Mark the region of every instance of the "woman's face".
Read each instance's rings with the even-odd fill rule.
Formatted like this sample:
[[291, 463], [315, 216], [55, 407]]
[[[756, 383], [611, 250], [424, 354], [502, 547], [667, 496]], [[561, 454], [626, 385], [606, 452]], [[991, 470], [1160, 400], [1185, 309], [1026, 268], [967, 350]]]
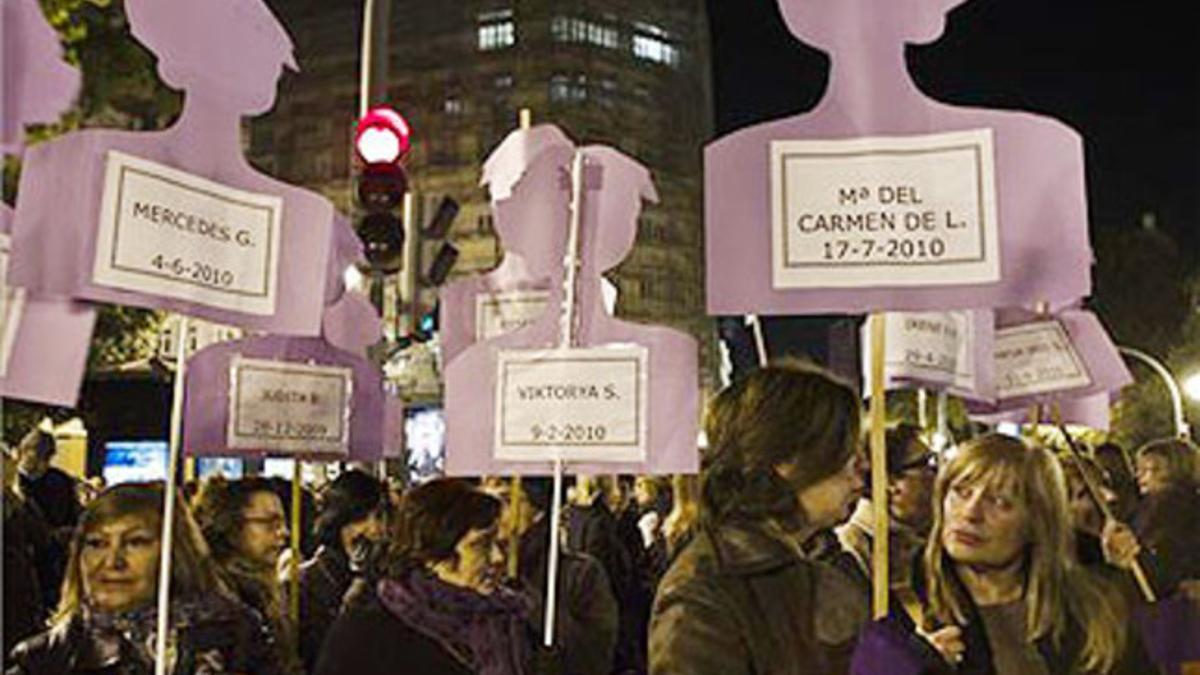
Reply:
[[457, 559], [453, 566], [453, 577], [451, 583], [469, 588], [483, 594], [491, 594], [502, 575], [505, 559], [499, 544], [498, 527], [493, 526], [485, 529], [472, 529], [460, 539], [455, 548]]
[[634, 499], [639, 506], [645, 508], [649, 508], [653, 506], [656, 499], [656, 490], [651, 477], [639, 476], [635, 479], [634, 486]]
[[1170, 469], [1166, 458], [1154, 455], [1142, 455], [1136, 459], [1136, 477], [1139, 489], [1143, 496], [1150, 495], [1165, 490], [1170, 484]]
[[983, 479], [969, 481], [959, 478], [950, 485], [943, 500], [944, 520], [941, 535], [943, 547], [954, 561], [968, 565], [1001, 568], [1009, 566], [1020, 556], [1028, 542], [1027, 511], [1023, 504], [1014, 498], [1013, 491]]
[[863, 494], [862, 474], [865, 464], [863, 456], [857, 452], [851, 456], [840, 470], [816, 483], [801, 490], [798, 496], [801, 506], [810, 525], [818, 529], [825, 529], [845, 521], [849, 516], [857, 499]]
[[101, 612], [125, 612], [138, 609], [151, 603], [155, 597], [159, 550], [159, 531], [152, 519], [144, 516], [129, 515], [96, 525], [84, 535], [79, 556], [83, 593], [90, 607]]
[[240, 553], [249, 560], [265, 567], [275, 568], [280, 552], [287, 546], [288, 531], [285, 515], [280, 500], [274, 493], [264, 491], [254, 493], [242, 510], [242, 526], [238, 544]]

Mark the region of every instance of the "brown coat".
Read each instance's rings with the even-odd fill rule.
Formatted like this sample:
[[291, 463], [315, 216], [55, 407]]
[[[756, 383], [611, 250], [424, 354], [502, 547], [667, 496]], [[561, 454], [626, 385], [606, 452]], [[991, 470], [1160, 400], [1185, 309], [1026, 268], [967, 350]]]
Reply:
[[685, 673], [692, 675], [838, 675], [849, 672], [848, 662], [860, 629], [869, 619], [869, 597], [845, 573], [826, 564], [804, 558], [785, 536], [757, 523], [732, 523], [698, 529], [692, 542], [677, 557], [661, 583], [654, 605], [650, 636], [650, 672], [654, 675]]

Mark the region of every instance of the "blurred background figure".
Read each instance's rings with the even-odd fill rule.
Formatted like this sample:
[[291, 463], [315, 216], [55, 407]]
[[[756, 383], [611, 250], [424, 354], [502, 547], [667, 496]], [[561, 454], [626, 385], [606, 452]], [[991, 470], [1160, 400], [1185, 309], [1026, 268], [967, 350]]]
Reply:
[[1188, 441], [1172, 438], [1149, 442], [1135, 452], [1138, 486], [1143, 496], [1131, 525], [1142, 550], [1148, 554], [1153, 584], [1160, 596], [1173, 595], [1184, 581], [1200, 579], [1200, 517], [1200, 496], [1196, 480], [1197, 447]]
[[2, 628], [4, 656], [7, 656], [18, 642], [44, 629], [47, 609], [42, 591], [42, 583], [55, 583], [54, 578], [43, 582], [39, 574], [46, 568], [45, 557], [49, 555], [50, 531], [36, 505], [24, 498], [19, 488], [16, 458], [5, 448], [2, 455], [3, 463], [3, 624]]
[[261, 614], [273, 631], [278, 661], [284, 673], [296, 673], [301, 671], [295, 627], [287, 615], [282, 586], [277, 571], [279, 557], [289, 541], [286, 513], [269, 480], [261, 477], [228, 480], [221, 476], [212, 476], [203, 481], [193, 503], [195, 517], [222, 576], [240, 600]]
[[[116, 673], [142, 675], [154, 672], [154, 638], [163, 490], [160, 484], [124, 484], [103, 492], [87, 506], [70, 544], [70, 556], [61, 601], [47, 631], [16, 646], [9, 675], [42, 675], [52, 673]], [[235, 600], [226, 588], [187, 509], [181, 504], [175, 511], [173, 550], [170, 655], [173, 675], [197, 675], [213, 673], [279, 673], [269, 634], [251, 610]]]
[[25, 498], [35, 505], [49, 527], [51, 536], [47, 555], [42, 557], [38, 575], [44, 582], [41, 589], [45, 606], [52, 607], [58, 603], [59, 585], [64, 575], [67, 553], [67, 543], [78, 520], [81, 508], [77, 494], [76, 481], [61, 469], [51, 466], [51, 461], [57, 450], [54, 435], [41, 428], [34, 428], [23, 437], [16, 449], [20, 491]]
[[302, 565], [299, 571], [299, 645], [301, 657], [307, 671], [311, 672], [315, 667], [326, 633], [341, 610], [346, 593], [355, 579], [364, 575], [370, 566], [370, 557], [380, 544], [386, 540], [389, 505], [387, 490], [379, 480], [362, 471], [352, 470], [341, 474], [325, 488], [320, 501], [320, 510], [316, 520], [316, 539], [318, 546], [314, 557]]
[[531, 600], [502, 585], [504, 557], [499, 545], [501, 502], [465, 480], [436, 479], [411, 490], [404, 498], [380, 581], [373, 585], [363, 584], [352, 590], [345, 611], [333, 621], [316, 668], [317, 675], [396, 675], [455, 674], [520, 675], [531, 672], [535, 634], [530, 630]]

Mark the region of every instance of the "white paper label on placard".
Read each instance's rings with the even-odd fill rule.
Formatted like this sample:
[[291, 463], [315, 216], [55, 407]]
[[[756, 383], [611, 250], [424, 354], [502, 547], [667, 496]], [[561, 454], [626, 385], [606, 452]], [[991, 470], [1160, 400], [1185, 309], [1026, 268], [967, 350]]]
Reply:
[[521, 290], [495, 293], [486, 293], [477, 295], [475, 301], [475, 341], [481, 341], [491, 339], [527, 326], [542, 316], [549, 299], [549, 292], [542, 290]]
[[988, 129], [916, 136], [859, 138], [842, 140], [772, 141], [771, 145], [772, 252], [773, 286], [778, 289], [934, 286], [996, 282], [1000, 279], [1000, 256], [997, 226], [992, 131]]
[[636, 462], [645, 460], [647, 442], [648, 350], [640, 345], [615, 347], [535, 351], [502, 350], [498, 354], [495, 429], [495, 455], [497, 459], [517, 461], [547, 461], [558, 457], [570, 461], [607, 462]]
[[974, 341], [972, 316], [968, 311], [952, 312], [907, 313], [901, 312], [886, 313], [885, 371], [889, 379], [916, 379], [964, 391], [976, 391], [976, 374], [973, 349]]
[[229, 448], [284, 453], [328, 453], [349, 454], [349, 429], [353, 374], [350, 368], [311, 365], [236, 357], [231, 365], [229, 422], [227, 439]]
[[1091, 385], [1091, 378], [1063, 327], [1057, 321], [1045, 321], [997, 330], [995, 336], [995, 372], [998, 398], [1002, 399], [1070, 390]]
[[7, 369], [23, 312], [25, 299], [25, 289], [9, 287], [6, 282], [8, 264], [11, 251], [11, 237], [7, 234], [0, 234], [0, 378], [7, 377]]
[[214, 308], [258, 315], [275, 313], [283, 202], [280, 197], [237, 190], [173, 168], [109, 150], [92, 282], [103, 286], [192, 302]]

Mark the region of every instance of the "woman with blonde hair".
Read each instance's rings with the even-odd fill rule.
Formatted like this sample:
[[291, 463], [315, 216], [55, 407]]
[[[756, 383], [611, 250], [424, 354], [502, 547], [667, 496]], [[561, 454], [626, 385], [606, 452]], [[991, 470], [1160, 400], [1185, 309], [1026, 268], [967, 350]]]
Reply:
[[943, 470], [935, 484], [933, 526], [924, 557], [926, 614], [931, 623], [944, 627], [926, 635], [942, 655], [957, 666], [957, 673], [1041, 675], [1067, 674], [1110, 675], [1154, 672], [1129, 628], [1128, 612], [1117, 591], [1077, 563], [1062, 469], [1051, 453], [1006, 436], [990, 435], [968, 442]]
[[[60, 601], [49, 630], [18, 645], [12, 655], [9, 675], [71, 675], [77, 673], [140, 675], [154, 672], [155, 616], [164, 490], [160, 484], [125, 484], [104, 491], [86, 507], [70, 543], [68, 564]], [[201, 535], [185, 508], [175, 508], [171, 574], [171, 627], [168, 656], [172, 675], [199, 675], [203, 673], [277, 673], [270, 649], [270, 640], [256, 614], [236, 601], [220, 580]]]

